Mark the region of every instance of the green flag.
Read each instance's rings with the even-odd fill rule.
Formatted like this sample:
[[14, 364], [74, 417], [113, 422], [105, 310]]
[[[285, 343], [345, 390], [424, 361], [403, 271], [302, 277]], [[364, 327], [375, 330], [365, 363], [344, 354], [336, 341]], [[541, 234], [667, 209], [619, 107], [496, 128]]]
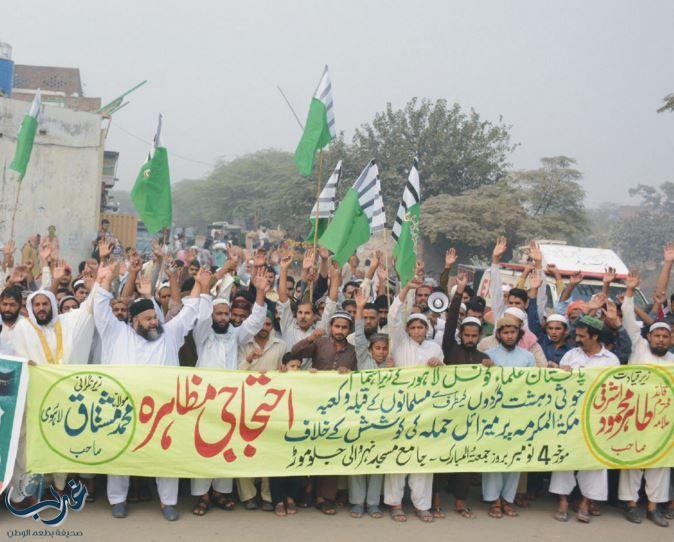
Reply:
[[160, 115], [154, 142], [154, 147], [153, 151], [141, 168], [131, 193], [131, 198], [138, 213], [150, 233], [154, 233], [164, 228], [170, 228], [172, 224], [172, 199], [167, 149], [161, 143], [162, 116]]
[[39, 88], [28, 113], [24, 117], [18, 133], [16, 147], [13, 159], [9, 167], [10, 170], [14, 172], [19, 183], [25, 175], [30, 158], [38, 125], [38, 117], [41, 105], [41, 98]]
[[419, 237], [420, 211], [420, 184], [417, 159], [415, 158], [404, 189], [403, 195], [392, 231], [392, 237], [396, 243], [393, 250], [393, 255], [396, 259], [396, 269], [400, 277], [401, 285], [405, 285], [414, 277], [418, 251], [417, 248]]
[[320, 238], [319, 244], [332, 252], [336, 261], [343, 266], [359, 246], [367, 242], [370, 238], [371, 233], [383, 230], [385, 222], [383, 203], [377, 165], [373, 161], [368, 164], [354, 184], [347, 192], [325, 232]]
[[336, 136], [333, 102], [331, 84], [327, 66], [326, 66], [317, 88], [312, 98], [303, 134], [295, 152], [295, 161], [301, 175], [308, 176], [312, 173], [314, 158], [316, 151], [326, 146]]

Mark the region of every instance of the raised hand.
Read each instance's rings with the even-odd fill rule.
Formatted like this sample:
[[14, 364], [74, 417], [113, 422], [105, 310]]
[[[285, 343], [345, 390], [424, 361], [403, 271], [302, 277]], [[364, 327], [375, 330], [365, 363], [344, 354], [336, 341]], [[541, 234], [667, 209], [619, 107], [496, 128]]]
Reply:
[[602, 293], [598, 293], [592, 297], [588, 302], [588, 309], [596, 311], [604, 306], [607, 300], [607, 296]]
[[605, 285], [609, 285], [613, 282], [615, 281], [616, 275], [616, 269], [611, 267], [609, 267], [605, 269], [604, 277], [603, 275], [602, 281]]
[[39, 256], [42, 263], [45, 264], [49, 261], [52, 255], [52, 245], [48, 240], [44, 240], [40, 245], [39, 250]]
[[195, 278], [196, 282], [199, 284], [200, 290], [202, 294], [206, 294], [209, 292], [212, 275], [210, 271], [203, 267], [199, 269]]
[[530, 289], [534, 289], [537, 290], [541, 287], [542, 283], [542, 279], [539, 272], [535, 272], [530, 275], [529, 280], [529, 285]]
[[303, 270], [307, 271], [313, 267], [315, 260], [315, 254], [313, 249], [307, 249], [304, 255], [302, 265]]
[[292, 254], [291, 252], [288, 252], [281, 257], [280, 261], [280, 265], [281, 269], [285, 269], [287, 271], [290, 267], [292, 264], [293, 259]]
[[86, 270], [82, 275], [82, 279], [84, 282], [85, 286], [90, 293], [92, 289], [95, 281], [95, 278], [93, 272], [89, 270]]
[[[99, 252], [99, 256], [101, 261], [107, 259], [111, 253], [114, 247], [114, 243], [108, 239], [104, 238], [99, 241], [98, 246]], [[155, 242], [153, 239], [153, 249]]]
[[674, 262], [674, 243], [672, 242], [667, 242], [664, 248], [664, 261], [667, 262]]
[[525, 277], [529, 276], [534, 269], [535, 268], [533, 264], [531, 263], [527, 263], [524, 267], [523, 271], [522, 272], [523, 276]]
[[331, 266], [329, 270], [329, 276], [331, 285], [335, 284], [339, 287], [341, 284], [342, 278], [341, 269], [337, 261], [332, 261]]
[[26, 278], [28, 273], [28, 269], [26, 265], [19, 265], [14, 268], [11, 274], [9, 279], [9, 283], [13, 285], [23, 282]]
[[562, 277], [560, 270], [557, 267], [554, 263], [551, 263], [546, 265], [546, 273], [553, 275], [556, 279], [558, 279]]
[[538, 266], [542, 261], [542, 253], [538, 244], [535, 240], [532, 240], [529, 245], [529, 255], [534, 261]]
[[136, 253], [131, 257], [130, 264], [130, 271], [133, 273], [137, 274], [141, 272], [143, 263], [142, 260], [138, 254]]
[[359, 287], [356, 291], [354, 299], [355, 300], [357, 309], [361, 311], [363, 310], [367, 302], [367, 296], [365, 293], [364, 289], [360, 288]]
[[140, 295], [145, 298], [149, 299], [151, 297], [152, 285], [152, 280], [148, 277], [141, 276], [139, 283], [137, 288]]
[[325, 331], [323, 328], [319, 327], [314, 330], [309, 337], [309, 342], [314, 342], [325, 335]]
[[503, 236], [497, 237], [497, 241], [492, 253], [492, 263], [499, 263], [501, 260], [507, 249], [507, 239]]
[[639, 271], [635, 269], [631, 269], [629, 272], [625, 282], [628, 290], [633, 290], [639, 286], [640, 282], [640, 275]]
[[260, 267], [256, 273], [253, 280], [253, 284], [258, 292], [262, 291], [265, 295], [270, 289], [270, 286], [265, 276], [264, 268]]
[[52, 271], [52, 278], [55, 283], [58, 283], [66, 275], [65, 262], [62, 260], [57, 261]]
[[619, 328], [621, 324], [621, 321], [618, 315], [617, 307], [615, 303], [609, 299], [606, 301], [605, 316], [605, 320], [611, 327], [615, 328]]
[[457, 255], [455, 248], [452, 247], [447, 250], [445, 254], [445, 269], [450, 269], [456, 261], [458, 256]]
[[[468, 276], [466, 273], [462, 272], [458, 274], [456, 278], [457, 290], [463, 292], [468, 283]], [[446, 290], [450, 292], [450, 289]]]
[[424, 269], [425, 265], [423, 261], [421, 260], [417, 260], [415, 266], [415, 277], [421, 279], [423, 279], [424, 275]]
[[582, 272], [579, 270], [572, 274], [569, 278], [569, 283], [575, 286], [582, 282], [583, 278], [584, 278]]
[[665, 292], [657, 291], [659, 292], [654, 292], [653, 297], [653, 299], [654, 305], [658, 305], [663, 306], [667, 304], [667, 296]]

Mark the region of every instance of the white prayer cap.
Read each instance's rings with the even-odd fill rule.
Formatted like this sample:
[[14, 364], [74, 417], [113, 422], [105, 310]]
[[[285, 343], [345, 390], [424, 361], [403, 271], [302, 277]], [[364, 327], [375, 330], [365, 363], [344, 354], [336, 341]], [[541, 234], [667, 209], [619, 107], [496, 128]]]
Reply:
[[477, 327], [482, 327], [482, 323], [478, 318], [470, 316], [466, 316], [462, 321], [460, 327], [462, 327], [469, 324], [473, 324], [479, 326]]
[[547, 317], [546, 322], [558, 322], [562, 323], [567, 327], [569, 327], [569, 323], [567, 318], [564, 316], [560, 314], [552, 314]]
[[429, 326], [429, 322], [427, 318], [424, 314], [418, 313], [413, 313], [408, 316], [408, 317], [406, 322], [408, 326], [412, 321], [417, 320], [419, 320], [423, 322], [428, 328]]
[[505, 293], [509, 292], [511, 290], [511, 286], [506, 284], [503, 284], [502, 287], [502, 292]]
[[224, 304], [230, 305], [229, 300], [222, 298], [217, 298], [212, 301], [213, 306]]
[[158, 290], [160, 290], [166, 288], [170, 288], [170, 283], [168, 282], [164, 282], [159, 285]]
[[513, 316], [523, 322], [527, 322], [527, 316], [525, 312], [521, 309], [517, 307], [510, 307], [506, 309], [505, 314], [509, 314], [509, 315]]
[[73, 288], [75, 288], [79, 286], [80, 285], [84, 285], [84, 280], [80, 279], [73, 283]]
[[222, 242], [218, 242], [213, 245], [213, 250], [227, 250], [227, 246], [226, 244]]
[[671, 333], [671, 327], [668, 323], [661, 321], [652, 324], [649, 328], [649, 332], [652, 332], [657, 329], [666, 329], [667, 331]]
[[465, 303], [461, 303], [460, 306], [460, 311], [464, 311], [465, 312], [467, 311], [467, 307]]

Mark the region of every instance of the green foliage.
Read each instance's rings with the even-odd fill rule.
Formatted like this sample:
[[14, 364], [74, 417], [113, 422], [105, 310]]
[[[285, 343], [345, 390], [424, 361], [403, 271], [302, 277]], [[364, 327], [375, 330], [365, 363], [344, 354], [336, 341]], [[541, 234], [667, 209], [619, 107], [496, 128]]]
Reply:
[[308, 216], [315, 197], [315, 184], [299, 176], [291, 153], [274, 150], [262, 150], [219, 165], [206, 179], [182, 181], [174, 187], [175, 223], [194, 225], [201, 228], [214, 221], [225, 221], [244, 224], [252, 228], [256, 222], [272, 227], [280, 225], [292, 236], [298, 238], [305, 236], [310, 227]]
[[611, 239], [622, 257], [631, 265], [641, 265], [660, 261], [662, 256], [662, 248], [666, 242], [674, 241], [674, 221], [671, 216], [674, 211], [674, 183], [666, 182], [656, 187], [641, 184], [630, 190], [630, 195], [638, 195], [642, 197], [642, 202], [638, 211], [615, 222], [611, 232]]
[[561, 156], [541, 159], [542, 167], [536, 170], [515, 172], [498, 183], [467, 191], [458, 196], [440, 195], [427, 199], [422, 206], [422, 231], [432, 243], [460, 247], [464, 253], [487, 258], [491, 252], [494, 241], [498, 235], [506, 235], [512, 248], [532, 238], [560, 239], [570, 241], [578, 240], [589, 230], [583, 202], [584, 191], [578, 182], [582, 176], [578, 171], [569, 167], [576, 162], [570, 158]]
[[500, 118], [496, 124], [482, 119], [473, 109], [465, 113], [458, 104], [448, 105], [446, 99], [434, 101], [414, 98], [401, 109], [395, 110], [389, 102], [384, 111], [376, 114], [372, 123], [364, 124], [356, 130], [351, 144], [346, 143], [342, 135], [333, 141], [326, 156], [329, 169], [342, 157], [344, 161], [344, 179], [339, 193], [345, 192], [368, 161], [374, 158], [379, 165], [384, 200], [389, 224], [393, 221], [414, 156], [418, 156], [422, 187], [422, 200], [441, 194], [457, 195], [465, 191], [494, 184], [505, 176], [509, 155], [516, 147], [510, 143], [510, 126], [503, 124]]
[[542, 167], [532, 170], [513, 172], [510, 177], [513, 184], [522, 188], [525, 199], [524, 205], [531, 222], [531, 228], [535, 236], [559, 239], [578, 243], [589, 231], [584, 205], [585, 192], [579, 182], [582, 178], [582, 173], [572, 167], [576, 164], [575, 159], [563, 156], [541, 158]]

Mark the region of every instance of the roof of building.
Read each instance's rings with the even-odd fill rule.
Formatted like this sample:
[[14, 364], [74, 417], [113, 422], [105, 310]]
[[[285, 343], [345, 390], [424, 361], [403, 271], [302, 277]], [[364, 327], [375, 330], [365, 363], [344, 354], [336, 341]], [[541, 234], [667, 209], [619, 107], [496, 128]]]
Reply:
[[82, 97], [82, 87], [79, 68], [71, 68], [42, 66], [22, 65], [18, 64], [14, 66], [14, 78], [13, 87], [19, 89], [38, 89], [58, 92], [62, 92], [67, 96], [77, 95]]

